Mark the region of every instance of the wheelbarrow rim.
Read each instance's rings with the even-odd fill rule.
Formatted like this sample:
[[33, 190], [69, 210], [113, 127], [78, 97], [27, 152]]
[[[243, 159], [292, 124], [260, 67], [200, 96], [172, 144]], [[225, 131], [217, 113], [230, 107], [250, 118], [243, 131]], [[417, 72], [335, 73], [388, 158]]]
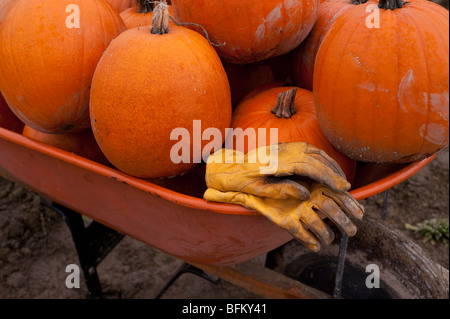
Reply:
[[[111, 178], [120, 182], [124, 182], [133, 187], [175, 203], [182, 206], [218, 213], [238, 215], [258, 215], [255, 211], [237, 205], [209, 202], [203, 199], [179, 193], [152, 183], [144, 179], [131, 176], [120, 171], [77, 155], [37, 141], [32, 140], [18, 133], [0, 127], [0, 136], [9, 141], [33, 150], [61, 160], [100, 175]], [[385, 177], [361, 187], [351, 190], [350, 193], [356, 200], [361, 200], [373, 196], [390, 188], [400, 183], [415, 174], [435, 158], [437, 153], [425, 159], [417, 162], [411, 163], [395, 172]]]

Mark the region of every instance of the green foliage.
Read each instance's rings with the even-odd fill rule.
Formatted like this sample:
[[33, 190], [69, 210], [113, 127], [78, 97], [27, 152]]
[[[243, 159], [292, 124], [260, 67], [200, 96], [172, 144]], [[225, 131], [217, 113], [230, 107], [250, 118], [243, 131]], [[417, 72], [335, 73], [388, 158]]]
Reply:
[[405, 224], [405, 228], [414, 232], [418, 234], [422, 237], [424, 242], [429, 242], [433, 244], [438, 242], [442, 242], [447, 245], [449, 241], [449, 219], [431, 219], [425, 221], [421, 223], [418, 223], [414, 226], [409, 224]]

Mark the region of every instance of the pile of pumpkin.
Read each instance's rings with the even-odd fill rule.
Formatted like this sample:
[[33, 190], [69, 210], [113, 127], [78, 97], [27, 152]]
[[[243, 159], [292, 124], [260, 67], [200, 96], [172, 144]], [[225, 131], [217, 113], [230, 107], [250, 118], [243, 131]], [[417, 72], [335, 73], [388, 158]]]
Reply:
[[[0, 126], [13, 128], [14, 116], [26, 124], [23, 134], [101, 162], [109, 162], [123, 172], [141, 178], [156, 178], [176, 176], [190, 171], [215, 149], [225, 143], [225, 128], [278, 129], [278, 142], [305, 141], [322, 149], [339, 162], [350, 182], [354, 177], [356, 162], [401, 163], [421, 160], [448, 146], [449, 140], [449, 14], [445, 8], [425, 0], [248, 0], [174, 0], [160, 3], [143, 0], [0, 0], [0, 90], [8, 104], [0, 103]], [[172, 136], [176, 127], [189, 131], [190, 161], [177, 163], [171, 160], [171, 151], [180, 136]], [[213, 140], [207, 128], [215, 128], [223, 132], [220, 141]], [[195, 138], [194, 123], [201, 120], [201, 141]], [[249, 144], [240, 145], [242, 151], [248, 152]]]

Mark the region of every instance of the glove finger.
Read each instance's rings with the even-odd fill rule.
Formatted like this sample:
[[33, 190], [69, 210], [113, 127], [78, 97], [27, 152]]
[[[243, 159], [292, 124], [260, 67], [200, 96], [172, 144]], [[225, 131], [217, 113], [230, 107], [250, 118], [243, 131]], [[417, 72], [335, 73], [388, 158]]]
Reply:
[[364, 213], [364, 206], [359, 203], [350, 193], [346, 192], [335, 192], [325, 189], [323, 191], [324, 195], [330, 198], [340, 206], [342, 210], [343, 210], [349, 215], [357, 219], [362, 220]]
[[257, 196], [278, 199], [286, 199], [293, 198], [298, 199], [304, 201], [310, 199], [310, 194], [309, 190], [300, 184], [294, 181], [287, 179], [278, 178], [271, 176], [266, 176], [259, 179], [250, 182], [239, 189], [235, 191], [243, 192], [248, 194], [252, 194]]
[[320, 244], [316, 237], [303, 226], [295, 214], [286, 214], [292, 207], [296, 207], [298, 200], [277, 200], [269, 198], [261, 198], [257, 196], [236, 192], [222, 192], [208, 187], [204, 194], [204, 199], [210, 201], [237, 204], [255, 210], [278, 226], [286, 230], [306, 247], [315, 252], [320, 251]]
[[307, 248], [314, 252], [319, 252], [321, 247], [320, 243], [316, 237], [309, 231], [304, 227], [296, 215], [292, 215], [287, 218], [281, 227], [285, 229], [293, 236], [303, 244]]
[[[298, 162], [294, 163], [294, 170], [291, 174], [299, 175], [308, 177], [313, 180], [326, 185], [332, 189], [338, 191], [348, 191], [351, 187], [350, 183], [343, 177], [335, 172], [329, 167], [320, 161], [315, 159], [314, 157], [308, 157], [302, 162]], [[286, 171], [282, 168], [279, 168], [281, 172]]]
[[335, 237], [333, 232], [324, 222], [313, 209], [309, 204], [309, 202], [304, 202], [298, 206], [298, 210], [299, 208], [300, 219], [306, 226], [311, 231], [324, 243], [327, 245], [331, 244]]
[[205, 192], [203, 196], [204, 199], [208, 201], [227, 203], [240, 204], [238, 205], [244, 206], [245, 201], [242, 195], [242, 193], [234, 192], [223, 192], [212, 188], [208, 188]]
[[[289, 160], [286, 164], [286, 169], [292, 169], [292, 165], [293, 163], [295, 168], [301, 168], [303, 164], [314, 165], [312, 166], [319, 165], [320, 170], [318, 171], [325, 169], [324, 173], [331, 176], [335, 176], [336, 182], [326, 183], [331, 186], [337, 183], [343, 185], [338, 185], [332, 187], [333, 189], [346, 190], [351, 189], [348, 183], [344, 172], [337, 162], [324, 151], [310, 144], [303, 142], [295, 142], [293, 143], [278, 143], [278, 157], [286, 157], [281, 154], [290, 154], [286, 156]], [[281, 169], [280, 174], [289, 174], [289, 170]], [[305, 159], [300, 163], [295, 160], [303, 157]], [[310, 176], [302, 172], [300, 175]], [[309, 166], [307, 169], [312, 170]], [[298, 174], [296, 170], [294, 174]], [[279, 163], [281, 166], [283, 163]]]
[[349, 238], [355, 235], [357, 231], [357, 227], [355, 225], [350, 219], [333, 200], [329, 198], [321, 195], [319, 201], [317, 198], [313, 200], [313, 204], [315, 208], [324, 214], [338, 227], [340, 231], [345, 233]]
[[346, 176], [339, 164], [323, 150], [309, 144], [305, 152], [307, 154], [319, 161], [320, 161], [334, 171], [335, 173], [340, 175], [341, 177], [346, 178]]
[[209, 187], [205, 192], [203, 196], [205, 200], [233, 204], [237, 204], [256, 211], [278, 225], [283, 225], [285, 219], [288, 214], [286, 212], [297, 206], [298, 200], [294, 199], [280, 200], [269, 198], [265, 198], [244, 193], [228, 191], [229, 192], [223, 192]]

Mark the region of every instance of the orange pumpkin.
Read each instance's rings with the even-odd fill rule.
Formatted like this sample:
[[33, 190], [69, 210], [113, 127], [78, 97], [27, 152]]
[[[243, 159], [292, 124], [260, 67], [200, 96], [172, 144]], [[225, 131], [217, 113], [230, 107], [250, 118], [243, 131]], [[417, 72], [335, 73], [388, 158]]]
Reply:
[[[217, 128], [222, 135], [221, 140], [215, 140], [215, 147], [220, 147], [224, 140], [225, 128], [229, 127], [231, 120], [231, 105], [230, 90], [226, 74], [217, 53], [204, 37], [198, 33], [186, 28], [166, 24], [161, 26], [158, 18], [155, 25], [130, 29], [124, 32], [111, 43], [97, 67], [92, 83], [90, 113], [93, 132], [100, 147], [112, 164], [125, 173], [143, 178], [154, 178], [175, 176], [186, 172], [200, 163], [203, 147], [210, 142], [201, 138], [206, 128]], [[162, 8], [165, 16], [168, 12], [167, 5], [160, 4], [153, 10], [160, 18]], [[194, 120], [201, 120], [199, 130], [194, 132]], [[178, 149], [187, 155], [187, 159], [173, 157], [180, 155]], [[187, 147], [176, 148], [179, 143]]]
[[367, 162], [408, 162], [421, 160], [449, 145], [449, 11], [431, 1], [413, 0], [405, 3], [397, 0], [380, 0], [380, 27], [369, 28], [366, 24], [368, 5], [378, 4], [372, 1], [356, 6], [351, 6], [339, 15], [328, 32], [320, 47], [316, 58], [314, 74], [314, 95], [318, 119], [323, 131], [332, 144], [351, 158]]
[[172, 2], [175, 18], [181, 22], [197, 23], [206, 29], [212, 42], [220, 45], [215, 48], [221, 57], [230, 63], [243, 64], [257, 62], [275, 56], [286, 54], [299, 45], [305, 38], [312, 28], [317, 15], [319, 0], [273, 0], [269, 1], [253, 0], [240, 1], [232, 0], [173, 0]]
[[9, 107], [1, 94], [0, 95], [0, 127], [2, 127], [15, 132], [21, 132], [24, 125], [24, 123], [13, 113]]
[[[321, 149], [337, 161], [345, 173], [348, 181], [352, 183], [354, 179], [356, 166], [356, 162], [344, 155], [331, 145], [321, 130], [315, 114], [314, 101], [312, 92], [304, 89], [292, 87], [274, 87], [247, 98], [241, 103], [233, 113], [232, 126], [234, 130], [234, 136], [228, 135], [226, 143], [230, 143], [234, 138], [234, 148], [245, 153], [259, 146], [269, 145], [271, 142], [268, 128], [278, 128], [278, 142], [306, 142]], [[256, 134], [247, 134], [248, 138], [243, 139], [245, 134], [250, 132], [245, 132], [248, 128], [253, 129]], [[261, 136], [257, 133], [259, 128], [266, 129], [266, 136]], [[289, 99], [282, 99], [280, 94], [289, 94]], [[239, 127], [243, 131], [236, 131]], [[244, 141], [244, 143], [238, 143], [238, 141]]]
[[12, 110], [23, 122], [36, 129], [46, 132], [73, 132], [89, 128], [89, 91], [94, 70], [104, 51], [112, 39], [126, 29], [119, 15], [103, 0], [15, 0], [4, 15], [0, 31], [0, 89]]
[[127, 9], [138, 5], [137, 0], [107, 0], [115, 10], [119, 13]]
[[3, 16], [6, 12], [7, 9], [14, 0], [0, 0], [0, 23], [1, 21]]
[[367, 0], [322, 0], [320, 4], [316, 21], [311, 31], [307, 37], [294, 51], [294, 73], [296, 85], [308, 90], [313, 90], [313, 75], [315, 58], [321, 43], [332, 24], [339, 14], [347, 7], [367, 2]]
[[[138, 5], [127, 9], [121, 12], [120, 15], [125, 24], [128, 29], [152, 24], [153, 12], [152, 14], [155, 3], [144, 0], [138, 0]], [[172, 8], [169, 4], [169, 13], [173, 16]], [[171, 20], [169, 23], [173, 23]]]
[[102, 164], [108, 165], [108, 161], [101, 151], [95, 140], [91, 130], [88, 130], [84, 132], [76, 133], [69, 133], [53, 134], [45, 133], [35, 130], [29, 126], [25, 125], [21, 134], [29, 138], [60, 149], [77, 154], [78, 155]]

